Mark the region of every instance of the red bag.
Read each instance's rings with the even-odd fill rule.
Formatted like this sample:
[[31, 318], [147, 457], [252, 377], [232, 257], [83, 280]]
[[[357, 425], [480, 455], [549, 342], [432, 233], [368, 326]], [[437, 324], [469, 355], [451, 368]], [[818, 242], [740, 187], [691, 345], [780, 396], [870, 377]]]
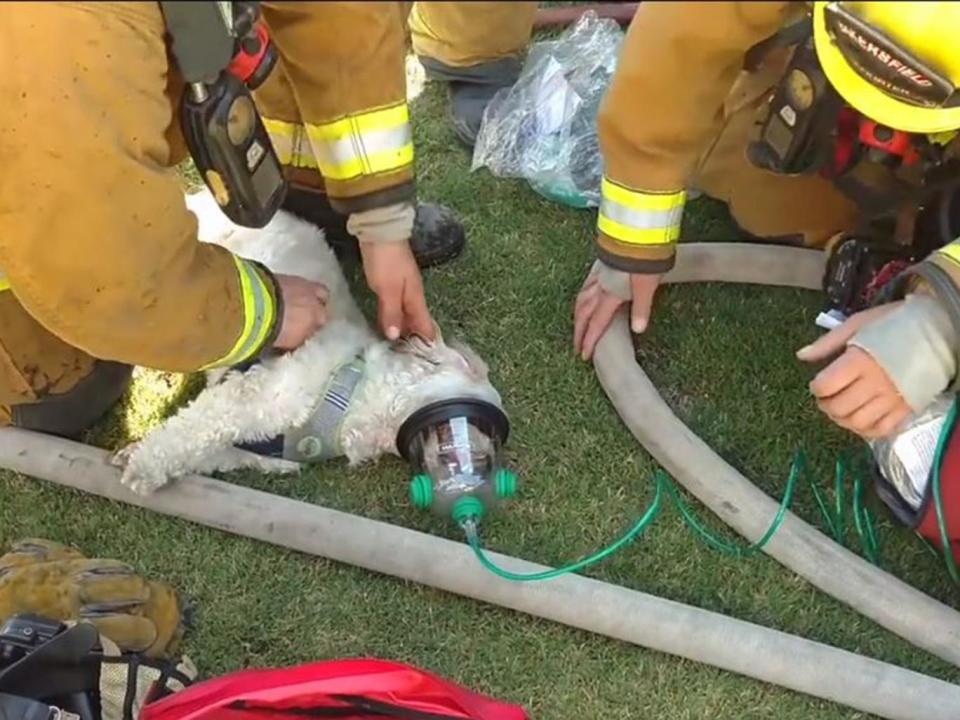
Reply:
[[527, 715], [521, 707], [500, 702], [473, 692], [425, 672], [406, 665], [378, 660], [366, 659], [323, 662], [285, 669], [243, 671], [198, 684], [147, 706], [141, 715], [141, 720], [260, 720], [271, 718], [348, 718], [352, 720], [399, 718], [406, 720], [527, 720]]
[[[946, 429], [951, 434], [946, 440], [940, 466], [935, 471], [940, 473], [940, 485], [944, 527], [955, 557], [960, 558], [960, 432], [954, 424]], [[940, 525], [933, 496], [933, 484], [932, 477], [926, 491], [915, 528], [918, 533], [943, 550]]]

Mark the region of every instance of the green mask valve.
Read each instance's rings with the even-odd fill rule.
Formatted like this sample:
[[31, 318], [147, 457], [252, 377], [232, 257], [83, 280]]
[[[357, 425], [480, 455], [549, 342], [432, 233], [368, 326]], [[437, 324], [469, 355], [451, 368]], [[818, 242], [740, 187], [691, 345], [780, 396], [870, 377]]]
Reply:
[[491, 510], [504, 502], [515, 498], [519, 490], [519, 479], [515, 472], [505, 469], [498, 469], [490, 479], [468, 485], [464, 484], [449, 483], [436, 487], [433, 479], [427, 473], [419, 473], [411, 479], [409, 491], [412, 504], [417, 508], [423, 510], [432, 510], [440, 515], [449, 517], [459, 525], [471, 517], [478, 523]]
[[430, 509], [433, 502], [433, 488], [431, 479], [428, 475], [420, 473], [413, 477], [410, 483], [410, 498], [412, 503], [416, 508], [425, 510]]
[[462, 526], [468, 522], [479, 523], [483, 518], [486, 512], [486, 508], [482, 500], [474, 496], [463, 496], [454, 503], [451, 513], [452, 518], [458, 525]]
[[507, 469], [501, 469], [496, 473], [495, 480], [495, 494], [500, 499], [505, 500], [514, 498], [517, 494], [519, 487], [519, 480], [516, 473]]

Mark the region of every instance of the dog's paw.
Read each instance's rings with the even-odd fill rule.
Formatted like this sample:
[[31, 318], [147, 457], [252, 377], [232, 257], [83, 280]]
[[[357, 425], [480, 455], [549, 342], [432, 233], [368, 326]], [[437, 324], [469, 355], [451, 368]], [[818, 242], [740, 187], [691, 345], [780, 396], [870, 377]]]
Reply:
[[114, 452], [108, 456], [107, 460], [110, 465], [119, 468], [124, 469], [129, 465], [131, 460], [138, 448], [138, 443], [131, 443], [126, 446]]
[[138, 495], [145, 496], [149, 495], [153, 493], [166, 485], [171, 479], [162, 473], [151, 472], [147, 469], [130, 464], [128, 464], [123, 473], [121, 479], [121, 483], [127, 488]]
[[130, 490], [140, 495], [148, 495], [167, 484], [170, 479], [164, 471], [159, 468], [159, 463], [153, 461], [148, 457], [140, 443], [133, 443], [110, 456], [109, 461], [112, 465], [122, 468], [121, 483]]
[[269, 474], [287, 475], [300, 473], [303, 467], [300, 463], [280, 458], [262, 458], [258, 464], [258, 468], [261, 472]]

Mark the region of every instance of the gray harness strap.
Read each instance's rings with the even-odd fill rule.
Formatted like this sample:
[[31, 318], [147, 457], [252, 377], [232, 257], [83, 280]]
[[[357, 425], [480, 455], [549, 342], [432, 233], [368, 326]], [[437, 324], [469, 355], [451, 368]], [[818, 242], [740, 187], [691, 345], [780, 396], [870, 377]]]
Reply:
[[359, 357], [341, 366], [335, 371], [320, 402], [313, 415], [302, 427], [284, 434], [283, 457], [290, 460], [301, 462], [319, 462], [343, 455], [339, 439], [342, 423], [354, 394], [364, 374], [365, 364], [363, 358]]

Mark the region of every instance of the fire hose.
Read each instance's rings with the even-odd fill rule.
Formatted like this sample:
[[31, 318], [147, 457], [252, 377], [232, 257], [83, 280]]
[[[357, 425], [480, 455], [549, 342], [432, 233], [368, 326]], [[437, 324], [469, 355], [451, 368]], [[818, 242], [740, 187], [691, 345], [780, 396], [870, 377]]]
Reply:
[[[685, 488], [751, 543], [761, 539], [780, 506], [721, 458], [677, 418], [636, 361], [626, 318], [620, 315], [598, 345], [594, 361], [599, 379], [622, 419], [644, 448]], [[763, 549], [769, 555], [827, 593], [914, 644], [951, 663], [960, 666], [960, 614], [850, 552], [790, 513]], [[813, 289], [820, 287], [824, 258], [820, 251], [771, 246], [717, 243], [680, 245], [676, 270], [666, 277], [667, 282], [738, 282]]]
[[[119, 483], [120, 470], [109, 463], [106, 451], [70, 441], [14, 428], [0, 429], [0, 466], [88, 493], [240, 535], [454, 593], [630, 643], [701, 662], [893, 720], [955, 720], [960, 703], [960, 686], [823, 644], [641, 592], [571, 574], [545, 583], [517, 584], [479, 572], [474, 556], [467, 545], [397, 526], [201, 476], [189, 476], [147, 497], [134, 494]], [[545, 572], [549, 568], [491, 552], [493, 560], [519, 573]], [[931, 616], [932, 628], [941, 618]]]

